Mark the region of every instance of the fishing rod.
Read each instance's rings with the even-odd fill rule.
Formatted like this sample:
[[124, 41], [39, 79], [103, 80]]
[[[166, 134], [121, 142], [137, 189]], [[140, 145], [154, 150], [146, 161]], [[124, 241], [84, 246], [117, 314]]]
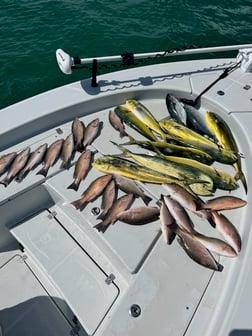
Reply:
[[61, 71], [65, 74], [71, 74], [73, 70], [81, 68], [81, 65], [93, 63], [93, 72], [97, 71], [97, 62], [113, 62], [122, 61], [126, 65], [133, 65], [135, 59], [143, 59], [148, 58], [163, 57], [188, 55], [210, 53], [231, 51], [249, 48], [252, 48], [252, 44], [243, 44], [241, 45], [220, 46], [214, 47], [197, 48], [193, 48], [181, 49], [177, 48], [166, 51], [143, 53], [137, 53], [135, 54], [131, 53], [127, 53], [119, 55], [87, 58], [82, 58], [78, 56], [71, 56], [61, 49], [56, 49], [56, 57], [58, 65]]

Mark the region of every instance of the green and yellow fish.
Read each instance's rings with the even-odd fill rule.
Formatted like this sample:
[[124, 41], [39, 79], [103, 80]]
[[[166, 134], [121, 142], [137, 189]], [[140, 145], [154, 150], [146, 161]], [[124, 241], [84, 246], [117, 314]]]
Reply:
[[238, 147], [235, 140], [230, 128], [229, 127], [225, 121], [218, 115], [212, 112], [206, 112], [205, 115], [206, 122], [209, 129], [217, 140], [222, 148], [229, 151], [237, 156], [237, 161], [233, 163], [233, 166], [236, 172], [235, 176], [235, 180], [241, 180], [242, 183], [244, 187], [246, 194], [247, 192], [247, 184], [245, 176], [242, 170], [241, 163], [241, 159], [239, 153]]
[[147, 138], [154, 141], [156, 140], [156, 138], [148, 126], [139, 119], [138, 119], [134, 113], [125, 107], [121, 105], [118, 105], [114, 110], [115, 114], [126, 124], [140, 133]]
[[181, 143], [185, 146], [191, 146], [207, 152], [210, 155], [217, 161], [222, 163], [231, 164], [237, 161], [237, 157], [236, 153], [226, 149], [218, 147], [214, 142], [192, 130], [189, 128], [180, 124], [173, 120], [169, 119], [165, 119], [158, 122], [164, 131], [166, 131], [170, 138]]
[[155, 132], [161, 136], [161, 138], [165, 140], [166, 139], [166, 135], [160, 126], [159, 123], [153, 115], [143, 104], [136, 100], [132, 99], [126, 101], [126, 106], [136, 117], [138, 119], [148, 127]]

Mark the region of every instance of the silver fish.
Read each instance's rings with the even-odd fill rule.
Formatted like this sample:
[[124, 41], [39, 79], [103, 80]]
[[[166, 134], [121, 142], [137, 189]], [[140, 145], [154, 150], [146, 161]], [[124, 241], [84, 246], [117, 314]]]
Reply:
[[181, 204], [183, 207], [195, 212], [197, 208], [200, 208], [202, 203], [204, 203], [200, 198], [194, 195], [190, 192], [181, 186], [177, 184], [173, 183], [164, 183], [162, 185], [171, 197]]
[[213, 219], [216, 225], [216, 228], [218, 231], [229, 245], [234, 249], [237, 254], [241, 251], [242, 241], [239, 233], [237, 229], [236, 228], [227, 217], [222, 214], [218, 213], [215, 211], [212, 212], [213, 216]]
[[99, 131], [100, 126], [100, 122], [99, 118], [96, 118], [87, 125], [84, 136], [83, 144], [84, 148], [88, 145], [90, 145], [96, 137]]
[[74, 138], [75, 146], [77, 151], [81, 151], [84, 149], [83, 144], [84, 135], [85, 131], [85, 126], [83, 122], [81, 121], [76, 117], [73, 121], [72, 124], [72, 133]]
[[185, 112], [186, 110], [187, 122], [187, 127], [191, 128], [197, 132], [198, 132], [203, 135], [207, 135], [210, 139], [213, 139], [213, 135], [212, 134], [207, 126], [204, 114], [200, 111], [194, 107], [190, 105], [184, 103], [183, 105]]
[[177, 240], [180, 245], [184, 250], [189, 257], [199, 264], [215, 271], [219, 271], [221, 269], [220, 268], [213, 256], [208, 249], [197, 240], [194, 239], [190, 234], [183, 231], [184, 230], [180, 230], [178, 231], [177, 232], [178, 236]]
[[98, 231], [105, 232], [110, 224], [114, 224], [117, 220], [120, 213], [128, 208], [132, 202], [134, 198], [134, 194], [128, 194], [122, 196], [114, 202], [112, 206], [103, 220], [103, 221], [94, 226]]
[[60, 154], [62, 161], [61, 168], [68, 169], [70, 165], [71, 159], [73, 158], [74, 148], [74, 137], [72, 133], [70, 133], [66, 138], [64, 141], [62, 146], [61, 155]]
[[112, 179], [112, 175], [103, 175], [98, 177], [89, 185], [87, 189], [83, 192], [82, 197], [71, 203], [76, 209], [78, 209], [82, 210], [88, 203], [88, 202], [92, 201], [96, 198], [102, 194], [107, 185], [110, 181]]
[[17, 180], [19, 181], [23, 180], [23, 179], [30, 171], [34, 169], [42, 162], [46, 152], [47, 148], [47, 143], [41, 145], [35, 150], [33, 152], [30, 156], [24, 168], [18, 173]]
[[4, 174], [8, 169], [13, 161], [17, 155], [17, 153], [15, 152], [10, 152], [12, 153], [5, 154], [1, 156], [0, 161], [0, 175]]
[[29, 157], [30, 153], [30, 147], [28, 147], [23, 150], [16, 156], [9, 169], [6, 176], [0, 183], [7, 187], [8, 185], [17, 175], [24, 167]]
[[125, 130], [125, 127], [122, 121], [119, 117], [115, 112], [114, 110], [110, 110], [109, 113], [109, 121], [111, 125], [115, 130], [119, 131], [120, 135], [121, 138], [125, 136], [127, 136], [127, 134]]
[[115, 179], [116, 184], [118, 188], [127, 193], [132, 193], [136, 196], [134, 197], [138, 197], [142, 198], [142, 199], [147, 206], [152, 199], [152, 198], [145, 194], [144, 191], [136, 181], [134, 181], [131, 179], [118, 174], [113, 174], [113, 178]]
[[74, 181], [66, 188], [68, 189], [72, 189], [76, 191], [77, 191], [81, 182], [85, 178], [90, 167], [91, 159], [91, 151], [88, 149], [86, 149], [79, 157], [75, 165], [74, 173], [73, 175]]
[[139, 207], [136, 207], [125, 210], [120, 213], [119, 213], [117, 218], [118, 220], [131, 225], [144, 225], [150, 223], [159, 219], [160, 213], [160, 209], [156, 206], [143, 206]]
[[170, 212], [172, 216], [175, 220], [178, 226], [188, 232], [192, 233], [193, 231], [193, 224], [188, 214], [184, 208], [175, 200], [168, 196], [163, 196], [164, 201]]
[[173, 228], [175, 221], [170, 212], [164, 200], [163, 199], [163, 195], [161, 196], [160, 215], [160, 226], [165, 243], [170, 245], [173, 241], [176, 236], [176, 234]]
[[102, 196], [101, 209], [103, 210], [101, 214], [97, 217], [97, 219], [101, 219], [105, 218], [106, 215], [109, 210], [114, 202], [116, 194], [116, 187], [114, 179], [112, 179], [106, 187], [104, 191]]
[[222, 240], [218, 238], [210, 237], [204, 235], [198, 232], [194, 231], [194, 233], [190, 233], [194, 239], [198, 240], [200, 242], [209, 250], [219, 255], [225, 256], [228, 257], [236, 257], [237, 255], [236, 251], [229, 244]]
[[166, 96], [166, 105], [171, 118], [175, 119], [178, 123], [185, 125], [186, 125], [187, 119], [187, 115], [182, 103], [174, 96], [168, 93]]
[[196, 195], [195, 195], [190, 192], [185, 188], [175, 183], [164, 183], [163, 186], [168, 193], [172, 199], [176, 200], [182, 207], [189, 210], [196, 215], [201, 218], [208, 220], [211, 225], [214, 226], [211, 213], [203, 208], [203, 206], [204, 202]]
[[229, 195], [223, 195], [225, 196], [220, 196], [209, 200], [199, 205], [198, 206], [199, 209], [206, 209], [219, 211], [222, 210], [234, 209], [242, 207], [246, 205], [247, 203], [246, 201], [238, 197]]
[[36, 173], [37, 175], [40, 174], [44, 176], [44, 177], [47, 176], [47, 175], [49, 168], [53, 166], [56, 162], [60, 154], [64, 140], [62, 139], [58, 139], [50, 145], [46, 153], [44, 160], [44, 166]]

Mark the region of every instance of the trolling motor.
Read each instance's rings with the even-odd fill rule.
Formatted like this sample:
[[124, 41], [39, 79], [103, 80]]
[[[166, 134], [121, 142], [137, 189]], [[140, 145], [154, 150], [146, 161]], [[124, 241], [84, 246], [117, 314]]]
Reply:
[[230, 51], [239, 50], [239, 53], [237, 58], [236, 67], [232, 66], [217, 80], [224, 78], [226, 74], [233, 70], [239, 66], [243, 72], [252, 72], [252, 44], [245, 44], [243, 45], [239, 45], [223, 46], [215, 47], [179, 49], [179, 48], [174, 49], [165, 51], [158, 52], [144, 53], [135, 54], [131, 53], [127, 53], [120, 55], [112, 56], [108, 56], [93, 58], [81, 58], [77, 56], [72, 57], [61, 49], [56, 49], [56, 57], [58, 65], [60, 69], [63, 73], [68, 75], [72, 74], [72, 70], [77, 69], [81, 69], [85, 66], [83, 65], [92, 63], [92, 86], [98, 86], [96, 79], [97, 73], [97, 62], [115, 62], [122, 61], [124, 65], [135, 65], [134, 60], [139, 59], [161, 57], [174, 56], [196, 54]]
[[56, 57], [58, 65], [61, 71], [65, 74], [72, 74], [72, 66], [74, 65], [74, 61], [73, 57], [72, 57], [61, 49], [57, 49], [56, 52]]

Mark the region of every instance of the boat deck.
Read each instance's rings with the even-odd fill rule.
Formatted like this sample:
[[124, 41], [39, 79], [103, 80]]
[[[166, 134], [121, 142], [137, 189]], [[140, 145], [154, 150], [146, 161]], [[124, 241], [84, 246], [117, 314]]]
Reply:
[[[214, 272], [195, 263], [187, 256], [176, 241], [170, 246], [166, 245], [161, 234], [159, 219], [147, 225], [133, 226], [118, 221], [102, 233], [93, 228], [98, 222], [95, 211], [101, 209], [101, 197], [90, 203], [80, 212], [70, 203], [79, 198], [92, 181], [103, 174], [92, 168], [77, 191], [66, 188], [72, 183], [75, 164], [80, 154], [76, 152], [69, 169], [60, 169], [61, 158], [49, 170], [47, 177], [36, 174], [40, 167], [29, 173], [22, 182], [13, 181], [7, 187], [1, 186], [0, 201], [0, 323], [3, 335], [27, 335], [63, 335], [170, 335], [213, 335], [223, 335], [243, 327], [252, 330], [252, 326], [246, 310], [252, 291], [248, 290], [252, 269], [249, 261], [252, 245], [249, 206], [251, 199], [249, 165], [251, 158], [251, 117], [252, 109], [251, 74], [244, 74], [238, 69], [221, 81], [202, 97], [200, 111], [210, 110], [220, 114], [232, 129], [242, 155], [242, 167], [248, 182], [248, 195], [241, 186], [231, 194], [247, 200], [248, 204], [245, 208], [230, 210], [225, 213], [237, 228], [242, 238], [242, 250], [237, 258], [220, 257], [219, 261], [223, 268], [223, 272]], [[164, 98], [168, 92], [188, 99], [196, 96], [219, 75], [233, 60], [222, 60], [181, 62], [177, 66], [171, 63], [129, 70], [125, 72], [99, 76], [99, 87], [91, 88], [89, 80], [68, 85], [2, 110], [1, 114], [5, 116], [0, 126], [0, 140], [2, 154], [21, 150], [28, 146], [33, 150], [43, 143], [51, 144], [57, 139], [65, 139], [70, 132], [73, 119], [77, 117], [86, 124], [98, 117], [101, 125], [100, 133], [89, 147], [96, 158], [100, 155], [121, 153], [109, 140], [119, 143], [125, 142], [110, 124], [108, 118], [109, 111], [126, 100], [134, 98], [142, 102], [159, 120], [168, 116]], [[159, 185], [140, 183], [152, 200], [149, 205], [157, 205], [160, 197], [166, 191]], [[212, 236], [217, 236], [216, 232], [207, 222], [192, 215], [193, 222], [199, 231]], [[233, 167], [215, 163], [214, 165], [234, 174]], [[134, 200], [133, 206], [144, 206], [143, 200], [138, 198]], [[137, 132], [128, 127], [129, 134], [141, 139]], [[227, 191], [216, 190], [215, 195], [228, 195]], [[220, 310], [227, 313], [219, 319]], [[118, 198], [125, 193], [119, 191]], [[131, 148], [139, 151], [138, 147]]]

